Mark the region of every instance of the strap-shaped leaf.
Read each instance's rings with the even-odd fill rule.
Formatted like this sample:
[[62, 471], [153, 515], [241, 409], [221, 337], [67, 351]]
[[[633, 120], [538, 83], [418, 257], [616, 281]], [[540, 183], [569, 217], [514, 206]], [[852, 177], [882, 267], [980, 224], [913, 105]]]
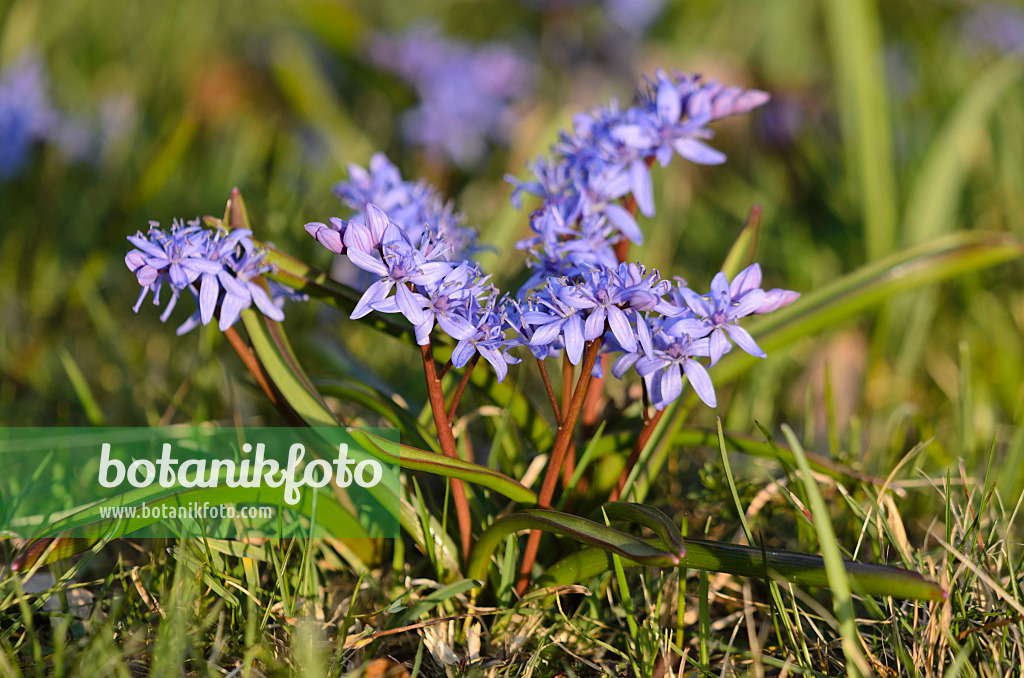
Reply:
[[301, 368], [285, 337], [283, 329], [275, 321], [265, 320], [258, 312], [247, 308], [241, 315], [253, 349], [274, 385], [294, 411], [310, 426], [335, 427], [340, 424], [328, 408]]
[[597, 548], [604, 552], [616, 554], [623, 558], [627, 564], [660, 567], [671, 567], [679, 564], [683, 554], [660, 548], [648, 542], [610, 527], [573, 515], [547, 509], [529, 509], [499, 518], [481, 534], [471, 554], [467, 571], [468, 577], [485, 581], [490, 559], [495, 549], [508, 535], [525, 530], [541, 530], [568, 537]]
[[[336, 533], [343, 533], [353, 539], [354, 550], [363, 562], [371, 560], [373, 555], [366, 530], [333, 496], [318, 494], [315, 505], [311, 493], [303, 493], [300, 502], [292, 506], [285, 503], [285, 487], [259, 487], [213, 488], [196, 488], [173, 491], [158, 487], [136, 489], [74, 513], [64, 518], [48, 524], [37, 533], [37, 543], [45, 544], [45, 538], [73, 531], [74, 537], [58, 537], [58, 548], [51, 549], [45, 562], [52, 562], [89, 549], [93, 543], [103, 538], [114, 538], [128, 535], [151, 525], [160, 519], [154, 515], [164, 506], [171, 508], [192, 506], [196, 504], [247, 503], [287, 506], [308, 519], [315, 522]], [[101, 511], [106, 512], [113, 508], [139, 506], [143, 504], [150, 508], [150, 517], [135, 516], [118, 520], [103, 517]], [[43, 549], [30, 547], [18, 560], [20, 570], [28, 567], [44, 554]]]
[[[776, 550], [698, 539], [688, 538], [686, 542], [686, 555], [678, 561], [680, 567], [758, 578], [772, 578], [804, 586], [828, 587], [823, 558], [813, 555]], [[851, 561], [842, 561], [854, 592], [862, 595], [891, 596], [898, 598], [937, 601], [943, 601], [947, 594], [939, 585], [914, 572], [895, 567]], [[586, 582], [592, 577], [611, 568], [611, 560], [604, 551], [597, 549], [586, 549], [567, 556], [548, 569], [536, 582], [538, 586], [555, 586]]]
[[[859, 312], [885, 301], [898, 292], [914, 289], [1019, 258], [1024, 252], [1024, 243], [1007, 233], [979, 231], [961, 231], [931, 240], [874, 261], [815, 290], [805, 294], [792, 305], [753, 319], [745, 326], [766, 353], [787, 346], [799, 338], [810, 336], [823, 329], [831, 327]], [[729, 382], [759, 360], [740, 351], [731, 351], [714, 367], [713, 375], [716, 382]]]
[[491, 469], [472, 463], [423, 450], [389, 440], [357, 428], [348, 428], [347, 432], [370, 453], [385, 461], [408, 469], [424, 471], [473, 483], [493, 490], [521, 504], [536, 504], [537, 500], [536, 494], [512, 478]]
[[627, 520], [648, 528], [655, 532], [665, 545], [681, 556], [686, 553], [686, 548], [682, 538], [680, 530], [666, 514], [656, 508], [641, 504], [615, 501], [605, 503], [602, 507], [609, 519], [616, 519]]

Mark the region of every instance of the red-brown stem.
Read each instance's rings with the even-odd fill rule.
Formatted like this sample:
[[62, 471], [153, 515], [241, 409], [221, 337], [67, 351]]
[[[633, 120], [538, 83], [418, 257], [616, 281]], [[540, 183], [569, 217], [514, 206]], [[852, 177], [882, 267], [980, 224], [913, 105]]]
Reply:
[[[622, 263], [626, 261], [629, 255], [630, 243], [628, 239], [622, 238], [615, 246], [615, 253], [618, 261]], [[631, 215], [635, 217], [637, 210], [637, 203], [632, 193], [628, 193], [622, 200], [622, 205]]]
[[442, 367], [437, 374], [438, 381], [444, 378], [448, 372], [453, 366], [452, 361], [448, 360]]
[[536, 359], [545, 388], [556, 419], [556, 424], [561, 426], [562, 420], [561, 411], [551, 383], [550, 378], [544, 360], [540, 358]]
[[246, 367], [253, 376], [257, 383], [265, 393], [270, 401], [292, 426], [299, 427], [307, 426], [306, 422], [282, 399], [277, 391], [269, 381], [259, 361], [251, 349], [244, 341], [235, 329], [231, 327], [223, 333]]
[[561, 412], [567, 412], [572, 392], [572, 387], [574, 368], [567, 354], [563, 354], [562, 377], [562, 403]]
[[[584, 403], [582, 414], [582, 422], [584, 426], [588, 428], [594, 426], [597, 422], [604, 402], [603, 393], [604, 377], [598, 378], [596, 377], [591, 379], [589, 387]], [[603, 368], [602, 373], [606, 373], [610, 367], [610, 362], [611, 356], [607, 354], [602, 357]]]
[[466, 370], [457, 387], [448, 411], [449, 426], [454, 420], [456, 409], [462, 395], [468, 383], [472, 373], [481, 355], [477, 352], [471, 359]]
[[[570, 361], [567, 353], [563, 354], [562, 391], [562, 405], [561, 410], [564, 414], [569, 410], [574, 371], [574, 367]], [[568, 468], [574, 469], [575, 465], [575, 453], [574, 444], [570, 443], [570, 447], [566, 454], [566, 461], [563, 465], [563, 471]], [[563, 486], [568, 487], [573, 471], [569, 471], [563, 474]], [[558, 425], [561, 426], [565, 421], [564, 416]]]
[[[571, 402], [562, 423], [559, 427], [538, 499], [538, 505], [543, 508], [549, 508], [563, 463], [565, 459], [580, 412], [596, 359], [601, 347], [602, 339], [598, 338], [589, 344]], [[520, 593], [524, 592], [528, 583], [528, 578], [535, 560], [541, 535], [540, 531], [534, 530], [529, 536], [522, 564], [518, 586]]]
[[[431, 407], [435, 425], [443, 453], [450, 458], [457, 459], [458, 455], [453, 433], [448, 420], [440, 378], [437, 374], [432, 353], [432, 344], [421, 345], [421, 351]], [[457, 479], [450, 479], [460, 532], [463, 556], [468, 558], [471, 546], [472, 538], [469, 507], [463, 482]]]
[[609, 501], [618, 501], [624, 488], [628, 476], [639, 459], [642, 452], [654, 430], [664, 413], [664, 410], [658, 410], [654, 416], [643, 426], [637, 439], [634, 444], [631, 454], [619, 478], [616, 486], [610, 494]]

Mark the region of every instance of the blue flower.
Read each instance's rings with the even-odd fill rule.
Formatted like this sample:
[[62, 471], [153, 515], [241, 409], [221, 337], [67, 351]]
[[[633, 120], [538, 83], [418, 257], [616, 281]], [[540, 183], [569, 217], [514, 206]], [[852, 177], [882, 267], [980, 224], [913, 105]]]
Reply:
[[506, 377], [508, 364], [516, 364], [521, 361], [507, 353], [508, 348], [518, 345], [519, 342], [506, 340], [504, 336], [504, 329], [509, 323], [508, 315], [500, 307], [496, 307], [492, 299], [480, 304], [475, 300], [471, 303], [469, 311], [469, 320], [475, 332], [469, 337], [459, 341], [454, 350], [451, 358], [453, 367], [460, 368], [466, 365], [473, 355], [478, 353], [492, 365], [499, 382]]
[[[265, 251], [255, 249], [249, 230], [239, 229], [231, 231], [203, 229], [199, 220], [184, 223], [175, 219], [169, 232], [160, 228], [156, 222], [151, 222], [149, 231], [144, 236], [141, 232], [127, 238], [136, 247], [127, 253], [125, 262], [143, 288], [134, 307], [136, 313], [147, 295], [152, 291], [155, 305], [160, 303], [159, 295], [165, 281], [171, 289], [171, 298], [161, 316], [161, 321], [166, 322], [183, 291], [187, 290], [196, 298], [198, 309], [176, 330], [180, 336], [201, 324], [209, 324], [219, 309], [219, 327], [224, 332], [237, 321], [241, 311], [255, 304], [264, 315], [278, 321], [283, 320], [283, 312], [257, 281], [274, 268], [265, 262]], [[295, 292], [278, 284], [278, 296]]]
[[[402, 231], [389, 225], [380, 225], [388, 219], [377, 207], [370, 205], [367, 210], [371, 226], [361, 228], [351, 223], [346, 235], [358, 232], [362, 233], [348, 242], [347, 256], [354, 265], [380, 278], [367, 288], [351, 314], [351, 318], [358, 319], [368, 314], [379, 305], [381, 310], [392, 306], [379, 303], [385, 301], [393, 288], [397, 288], [395, 301], [401, 313], [416, 326], [428, 317], [409, 285], [429, 285], [442, 279], [452, 271], [452, 266], [446, 261], [431, 261], [442, 255], [448, 247], [443, 243], [434, 243], [425, 237], [420, 248], [414, 247]], [[363, 247], [368, 239], [373, 248], [370, 252], [364, 251]]]
[[[478, 249], [476, 229], [464, 226], [464, 216], [455, 210], [452, 203], [443, 199], [438, 191], [425, 182], [404, 181], [398, 169], [382, 153], [376, 153], [371, 159], [368, 170], [354, 164], [348, 166], [349, 178], [334, 185], [333, 191], [346, 205], [356, 211], [350, 222], [366, 224], [373, 218], [368, 212], [368, 205], [373, 204], [386, 215], [396, 227], [405, 232], [411, 242], [419, 242], [426, 231], [436, 240], [444, 239], [451, 244], [450, 255], [455, 258], [467, 257]], [[307, 231], [329, 250], [338, 253], [336, 239], [327, 231], [334, 230], [344, 234], [346, 223], [339, 219], [331, 219], [331, 227], [316, 222], [307, 225]]]
[[541, 350], [546, 356], [550, 350], [555, 349], [560, 338], [570, 362], [574, 365], [580, 364], [585, 341], [583, 316], [578, 309], [563, 302], [560, 298], [560, 293], [565, 287], [555, 279], [549, 278], [543, 293], [537, 294], [531, 299], [527, 311], [521, 315], [522, 327], [530, 331], [529, 347], [536, 353]]
[[633, 366], [639, 375], [644, 378], [649, 398], [656, 409], [662, 410], [681, 395], [684, 374], [702, 401], [710, 407], [717, 407], [717, 401], [712, 382], [706, 368], [695, 358], [708, 356], [710, 351], [709, 339], [693, 340], [690, 336], [676, 337], [663, 332], [656, 332], [654, 336], [654, 351], [649, 356], [639, 352], [626, 353], [618, 358], [613, 365], [612, 372], [619, 379]]
[[494, 44], [472, 47], [446, 39], [433, 27], [419, 26], [396, 38], [378, 36], [371, 45], [371, 56], [376, 63], [396, 73], [415, 87], [420, 97], [420, 105], [406, 114], [402, 125], [406, 138], [415, 144], [423, 146], [435, 158], [447, 157], [463, 167], [475, 166], [484, 158], [488, 142], [504, 143], [515, 118], [512, 107], [515, 100], [527, 94], [531, 86], [533, 65], [506, 45]]
[[796, 293], [774, 290], [772, 298], [768, 299], [766, 292], [760, 288], [761, 272], [758, 264], [754, 264], [739, 273], [731, 284], [725, 274], [720, 272], [712, 280], [710, 294], [698, 295], [687, 287], [681, 286], [679, 292], [693, 316], [682, 316], [666, 328], [667, 333], [677, 336], [687, 335], [696, 338], [710, 336], [710, 356], [712, 366], [729, 350], [730, 340], [750, 355], [763, 358], [767, 356], [746, 330], [736, 324], [739, 319], [754, 314], [773, 310], [796, 299]]

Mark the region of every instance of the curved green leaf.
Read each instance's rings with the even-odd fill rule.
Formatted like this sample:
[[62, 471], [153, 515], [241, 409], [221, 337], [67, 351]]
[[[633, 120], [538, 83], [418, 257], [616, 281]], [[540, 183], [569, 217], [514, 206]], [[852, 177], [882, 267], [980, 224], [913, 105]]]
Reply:
[[604, 503], [603, 508], [609, 519], [616, 519], [627, 520], [649, 528], [668, 546], [681, 555], [685, 554], [686, 548], [682, 538], [680, 529], [659, 509], [641, 504], [616, 501]]
[[[803, 586], [829, 587], [823, 559], [819, 556], [726, 543], [698, 539], [686, 538], [686, 555], [678, 561], [681, 567], [762, 579], [772, 578]], [[898, 598], [935, 601], [943, 601], [947, 594], [940, 586], [915, 572], [895, 567], [844, 560], [843, 565], [853, 590], [860, 595], [891, 596]], [[588, 581], [592, 577], [611, 568], [610, 555], [599, 549], [586, 549], [567, 556], [549, 568], [536, 582], [536, 586], [557, 586]]]
[[[793, 305], [754, 319], [745, 326], [766, 352], [784, 347], [798, 339], [835, 325], [859, 312], [884, 301], [896, 293], [953, 278], [964, 273], [989, 267], [1021, 257], [1024, 252], [1022, 242], [1010, 234], [976, 231], [972, 232], [958, 232], [917, 245], [870, 263], [812, 292], [805, 294]], [[712, 369], [712, 377], [717, 381], [730, 381], [759, 360], [740, 351], [731, 351]]]
[[499, 518], [481, 534], [471, 554], [467, 570], [468, 577], [485, 581], [490, 558], [497, 547], [508, 535], [525, 530], [542, 530], [571, 538], [609, 553], [613, 553], [623, 558], [627, 564], [660, 567], [673, 567], [681, 561], [682, 553], [674, 553], [615, 529], [577, 516], [547, 509], [529, 509]]
[[328, 408], [303, 371], [286, 340], [283, 331], [275, 321], [264, 319], [262, 315], [252, 309], [247, 309], [242, 312], [241, 317], [256, 355], [276, 388], [291, 407], [309, 426], [338, 427], [339, 422]]
[[361, 443], [368, 452], [387, 462], [399, 465], [404, 468], [423, 471], [476, 484], [493, 490], [521, 504], [535, 504], [537, 500], [536, 494], [513, 479], [500, 473], [479, 465], [397, 443], [356, 428], [350, 428], [346, 431], [356, 440]]

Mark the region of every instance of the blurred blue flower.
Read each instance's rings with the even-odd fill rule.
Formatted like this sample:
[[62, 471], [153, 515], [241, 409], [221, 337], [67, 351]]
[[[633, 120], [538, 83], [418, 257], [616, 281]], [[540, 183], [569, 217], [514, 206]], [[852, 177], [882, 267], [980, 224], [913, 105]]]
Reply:
[[379, 36], [371, 44], [371, 58], [378, 65], [394, 72], [415, 87], [420, 97], [420, 105], [407, 113], [404, 122], [405, 135], [413, 143], [423, 146], [435, 157], [446, 156], [462, 167], [476, 166], [484, 157], [489, 143], [505, 143], [514, 119], [513, 104], [530, 92], [534, 66], [506, 44], [488, 44], [475, 47], [444, 38], [434, 26], [420, 25], [397, 37]]
[[[336, 183], [332, 190], [346, 205], [356, 211], [351, 221], [366, 223], [368, 204], [376, 205], [414, 242], [419, 242], [425, 230], [434, 238], [447, 240], [452, 248], [450, 255], [455, 258], [469, 256], [478, 249], [476, 229], [464, 226], [464, 216], [455, 210], [452, 202], [444, 200], [437, 190], [424, 181], [414, 182], [403, 180], [399, 171], [383, 153], [375, 153], [371, 159], [368, 170], [354, 164], [348, 166], [349, 179]], [[334, 237], [319, 229], [314, 233], [307, 224], [307, 230], [326, 247], [335, 251], [321, 236], [332, 242]], [[342, 226], [339, 220], [331, 219], [333, 229], [341, 231]]]
[[41, 61], [32, 55], [20, 59], [0, 73], [0, 177], [11, 178], [24, 166], [32, 143], [45, 140], [57, 126], [59, 116], [50, 101], [47, 91], [47, 80]]
[[1024, 51], [1024, 10], [1019, 6], [990, 2], [981, 5], [972, 11], [965, 19], [961, 18], [960, 23], [962, 34], [971, 47], [989, 47], [1006, 54]]

